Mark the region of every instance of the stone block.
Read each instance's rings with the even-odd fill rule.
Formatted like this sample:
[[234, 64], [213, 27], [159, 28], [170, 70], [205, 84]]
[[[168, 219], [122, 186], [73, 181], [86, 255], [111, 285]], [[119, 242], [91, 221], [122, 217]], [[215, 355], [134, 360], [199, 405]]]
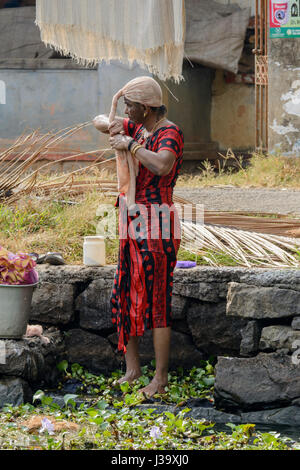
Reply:
[[175, 320], [181, 320], [185, 318], [186, 314], [187, 307], [190, 300], [186, 297], [180, 296], [182, 295], [173, 294], [172, 297], [171, 308], [172, 314], [172, 318]]
[[260, 353], [255, 357], [249, 358], [219, 357], [215, 369], [215, 384], [214, 397], [217, 408], [229, 410], [237, 409], [248, 410], [254, 410], [275, 408], [292, 405], [293, 400], [300, 397], [300, 366], [293, 363], [290, 356], [277, 353]]
[[264, 287], [233, 282], [230, 282], [227, 297], [227, 307], [226, 312], [228, 316], [234, 316], [253, 319], [276, 318], [292, 317], [300, 314], [300, 292], [295, 290], [276, 287]]
[[72, 329], [67, 332], [65, 337], [66, 351], [66, 357], [65, 357], [70, 364], [74, 363], [78, 363], [92, 372], [97, 373], [105, 373], [113, 370], [118, 367], [119, 363], [115, 356], [114, 352], [108, 340], [98, 335], [79, 329]]
[[75, 304], [75, 308], [80, 314], [80, 325], [82, 328], [89, 329], [101, 332], [108, 329], [112, 329], [113, 325], [111, 319], [112, 315], [110, 307], [110, 300], [113, 282], [111, 279], [96, 279], [90, 283], [88, 287], [77, 297]]
[[40, 337], [25, 337], [21, 340], [8, 339], [1, 342], [5, 349], [5, 355], [4, 360], [0, 364], [0, 375], [5, 376], [12, 376], [21, 377], [31, 384], [37, 383], [53, 384], [58, 376], [56, 366], [63, 351], [64, 347], [61, 333], [57, 330], [48, 333], [46, 329], [43, 334], [50, 340], [49, 344], [45, 344]]
[[[191, 278], [190, 283], [183, 284], [179, 282], [174, 284], [173, 289], [173, 293], [179, 295], [190, 298], [210, 302], [219, 302], [221, 298], [226, 297], [227, 288], [225, 284], [221, 285], [215, 282], [204, 282], [206, 281], [198, 282], [194, 282]], [[222, 291], [223, 295], [220, 295]]]
[[66, 283], [59, 284], [43, 281], [39, 285], [33, 292], [30, 320], [45, 324], [60, 325], [65, 325], [72, 321], [74, 314], [73, 310], [74, 292], [74, 285]]
[[194, 344], [198, 349], [207, 355], [228, 354], [232, 354], [236, 355], [240, 352], [241, 334], [241, 329], [247, 325], [247, 320], [240, 318], [230, 318], [226, 316], [226, 302], [215, 303], [199, 302], [193, 302], [188, 309], [187, 318], [188, 325], [191, 332]]
[[[171, 331], [171, 338], [169, 364], [170, 369], [176, 370], [179, 366], [185, 369], [189, 369], [197, 365], [203, 358], [203, 354], [197, 350], [190, 337], [180, 332]], [[152, 336], [152, 332], [148, 330], [145, 332], [144, 336], [139, 339], [139, 351], [142, 365], [149, 365], [153, 359], [155, 359]]]
[[32, 392], [27, 382], [19, 377], [0, 377], [0, 408], [1, 408], [8, 404], [13, 406], [17, 406], [32, 401]]
[[243, 356], [250, 356], [258, 352], [259, 341], [260, 339], [261, 329], [256, 321], [253, 320], [248, 322], [246, 326], [241, 330], [241, 334], [242, 338], [240, 345], [240, 354]]
[[300, 331], [294, 330], [289, 326], [277, 325], [265, 327], [262, 330], [261, 336], [259, 344], [259, 349], [263, 351], [266, 350], [271, 350], [286, 349], [290, 352], [294, 351], [297, 346], [297, 341], [300, 346]]
[[300, 330], [300, 316], [296, 317], [294, 317], [292, 321], [291, 326], [294, 330]]
[[116, 269], [116, 265], [99, 266], [71, 265], [56, 266], [47, 264], [39, 264], [36, 268], [39, 274], [39, 279], [42, 283], [46, 282], [55, 283], [59, 285], [67, 283], [71, 284], [82, 283], [86, 283], [87, 285], [94, 280], [98, 278], [113, 279]]
[[185, 318], [182, 320], [176, 320], [172, 321], [172, 330], [178, 332], [182, 333], [191, 337], [191, 333]]
[[30, 348], [26, 341], [22, 340], [17, 341], [15, 340], [5, 340], [5, 363], [0, 364], [0, 374], [3, 375], [21, 377], [31, 382], [35, 382], [40, 378], [44, 365], [44, 355], [36, 348]]

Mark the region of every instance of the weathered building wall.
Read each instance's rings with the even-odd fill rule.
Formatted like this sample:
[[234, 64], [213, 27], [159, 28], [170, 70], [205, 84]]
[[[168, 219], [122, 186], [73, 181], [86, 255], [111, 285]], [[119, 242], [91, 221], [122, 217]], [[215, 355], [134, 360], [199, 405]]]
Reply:
[[[62, 129], [92, 120], [97, 114], [110, 112], [112, 95], [117, 91], [129, 80], [139, 75], [148, 74], [138, 66], [134, 66], [130, 69], [118, 62], [107, 65], [103, 64], [94, 69], [85, 69], [68, 60], [62, 59], [50, 59], [44, 60], [26, 59], [22, 60], [16, 59], [7, 61], [0, 66], [0, 150], [9, 147], [24, 132], [29, 132], [35, 129], [39, 129], [43, 132], [56, 129]], [[67, 156], [81, 152], [90, 152], [103, 148], [110, 148], [107, 135], [102, 134], [91, 125], [67, 139], [48, 155], [49, 160], [58, 160], [63, 156]], [[69, 171], [85, 166], [91, 162], [93, 158], [88, 155], [83, 157], [51, 165], [51, 172]], [[45, 164], [46, 160], [40, 160], [30, 168], [33, 170]], [[124, 105], [121, 99], [118, 109], [119, 115], [124, 115]], [[116, 167], [112, 162], [111, 168]], [[109, 153], [105, 157], [111, 157]]]
[[215, 79], [212, 86], [211, 130], [211, 136], [212, 140], [218, 143], [220, 152], [223, 154], [229, 149], [243, 154], [252, 152], [255, 147], [255, 98], [254, 75], [254, 58], [252, 51], [254, 44], [254, 23], [253, 18], [255, 14], [255, 3], [251, 0], [216, 0], [218, 3], [226, 5], [237, 5], [241, 8], [250, 8], [250, 13], [251, 17], [245, 38], [244, 49], [240, 58], [237, 75], [229, 74], [221, 70], [216, 70]]
[[[41, 128], [43, 130], [59, 129], [85, 122], [91, 119], [96, 113], [99, 106], [98, 83], [98, 75], [96, 70], [75, 70], [43, 69], [5, 69], [0, 71], [0, 79], [6, 84], [6, 104], [1, 106], [0, 125], [0, 145], [13, 141], [26, 130]], [[95, 149], [98, 145], [98, 136], [93, 128], [80, 132], [71, 142], [66, 142], [66, 147], [85, 149]]]
[[[17, 59], [9, 61], [6, 68], [0, 68], [0, 149], [9, 147], [24, 131], [29, 133], [32, 129], [41, 129], [44, 133], [48, 130], [61, 129], [92, 120], [97, 114], [110, 112], [112, 95], [130, 79], [138, 75], [145, 74], [138, 66], [129, 69], [121, 64], [102, 65], [94, 69], [85, 69], [78, 67], [70, 61], [62, 59], [50, 59], [43, 61], [36, 61], [32, 59], [25, 59], [21, 62]], [[49, 160], [57, 160], [62, 157], [81, 152], [90, 152], [102, 148], [109, 148], [107, 136], [99, 132], [91, 125], [67, 139], [49, 154]], [[62, 163], [52, 164], [51, 171], [70, 171], [90, 163], [92, 159], [88, 155], [78, 160], [72, 159]], [[46, 163], [44, 159], [33, 165], [32, 170]], [[124, 107], [121, 99], [118, 112], [123, 115]]]
[[300, 125], [300, 38], [273, 38], [269, 40], [269, 153], [278, 153], [289, 156], [300, 156], [300, 137], [299, 133]]
[[224, 152], [229, 148], [235, 151], [250, 151], [254, 149], [255, 145], [255, 90], [253, 85], [248, 85], [244, 83], [226, 83], [223, 70], [218, 70], [213, 84], [212, 93], [211, 126], [211, 132], [212, 140], [218, 142], [220, 150]]
[[[5, 89], [6, 105], [1, 105], [0, 122], [0, 148], [6, 148], [27, 129], [42, 129], [43, 131], [63, 128], [91, 120], [95, 115], [110, 112], [112, 96], [127, 82], [134, 77], [149, 74], [136, 65], [130, 68], [118, 62], [113, 62], [109, 65], [102, 64], [95, 70], [83, 69], [64, 59], [50, 59], [40, 62], [33, 59], [24, 59], [21, 64], [19, 60], [10, 61], [6, 68], [0, 68], [0, 82]], [[175, 100], [162, 83], [164, 101], [167, 106], [169, 119], [177, 123], [184, 131], [186, 146], [186, 159], [193, 160], [215, 157], [217, 145], [211, 143], [211, 86], [215, 70], [198, 65], [192, 66], [185, 62], [184, 69], [185, 81], [179, 85], [168, 83], [168, 87], [180, 101]], [[100, 133], [91, 126], [77, 133], [59, 147], [65, 151], [84, 152], [109, 147], [107, 136]], [[124, 103], [121, 98], [118, 107], [118, 114], [124, 116]], [[0, 96], [4, 97], [3, 90]]]
[[242, 8], [245, 8], [250, 7], [251, 9], [251, 15], [255, 15], [255, 4], [254, 0], [214, 0], [217, 1], [219, 3], [228, 5], [229, 4], [236, 4]]

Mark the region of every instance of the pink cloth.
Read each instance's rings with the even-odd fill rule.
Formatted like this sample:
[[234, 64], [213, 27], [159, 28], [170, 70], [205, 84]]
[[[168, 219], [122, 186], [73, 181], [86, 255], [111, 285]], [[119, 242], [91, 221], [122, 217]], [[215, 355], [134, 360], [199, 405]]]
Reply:
[[34, 267], [36, 266], [36, 262], [27, 254], [22, 252], [18, 252], [17, 254], [13, 254], [4, 248], [0, 246], [0, 284], [13, 285], [34, 284], [38, 282], [38, 274]]

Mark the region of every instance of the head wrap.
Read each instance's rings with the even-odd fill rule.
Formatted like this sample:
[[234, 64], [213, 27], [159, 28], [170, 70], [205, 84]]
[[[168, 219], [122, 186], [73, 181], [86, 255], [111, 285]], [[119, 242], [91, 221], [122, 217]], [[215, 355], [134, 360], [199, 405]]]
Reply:
[[123, 87], [122, 91], [122, 95], [129, 100], [135, 102], [139, 103], [153, 107], [158, 107], [162, 106], [162, 91], [160, 86], [153, 78], [146, 76], [141, 76], [143, 77], [138, 77], [130, 81]]
[[141, 104], [153, 107], [158, 107], [162, 106], [162, 91], [160, 86], [152, 77], [146, 76], [142, 76], [133, 79], [130, 81], [121, 89], [116, 93], [113, 99], [111, 111], [109, 118], [110, 122], [114, 119], [119, 98], [123, 96], [129, 100], [133, 102], [141, 103]]

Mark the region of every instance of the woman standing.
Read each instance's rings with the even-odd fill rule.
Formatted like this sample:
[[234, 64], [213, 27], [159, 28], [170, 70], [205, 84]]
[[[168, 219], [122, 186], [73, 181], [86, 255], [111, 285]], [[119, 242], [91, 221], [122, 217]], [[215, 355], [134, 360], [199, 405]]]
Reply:
[[172, 200], [173, 190], [182, 164], [183, 148], [183, 135], [179, 127], [165, 117], [166, 109], [162, 102], [162, 92], [158, 83], [150, 77], [140, 77], [131, 81], [120, 90], [119, 95], [124, 97], [126, 119], [118, 117], [109, 125], [105, 124], [96, 127], [101, 131], [110, 133], [110, 144], [114, 150], [130, 150], [138, 167], [138, 174], [136, 180], [135, 210], [128, 212], [125, 193], [120, 193], [116, 204], [119, 208], [119, 232], [123, 234], [120, 239], [118, 265], [115, 276], [111, 300], [112, 318], [117, 327], [118, 337], [118, 350], [125, 353], [126, 373], [119, 382], [127, 381], [130, 383], [141, 375], [138, 348], [138, 337], [143, 335], [146, 329], [152, 329], [156, 363], [156, 373], [150, 384], [141, 390], [148, 396], [163, 392], [168, 382], [168, 367], [171, 326], [171, 306], [173, 279], [173, 272], [180, 243], [180, 225], [177, 213]]

